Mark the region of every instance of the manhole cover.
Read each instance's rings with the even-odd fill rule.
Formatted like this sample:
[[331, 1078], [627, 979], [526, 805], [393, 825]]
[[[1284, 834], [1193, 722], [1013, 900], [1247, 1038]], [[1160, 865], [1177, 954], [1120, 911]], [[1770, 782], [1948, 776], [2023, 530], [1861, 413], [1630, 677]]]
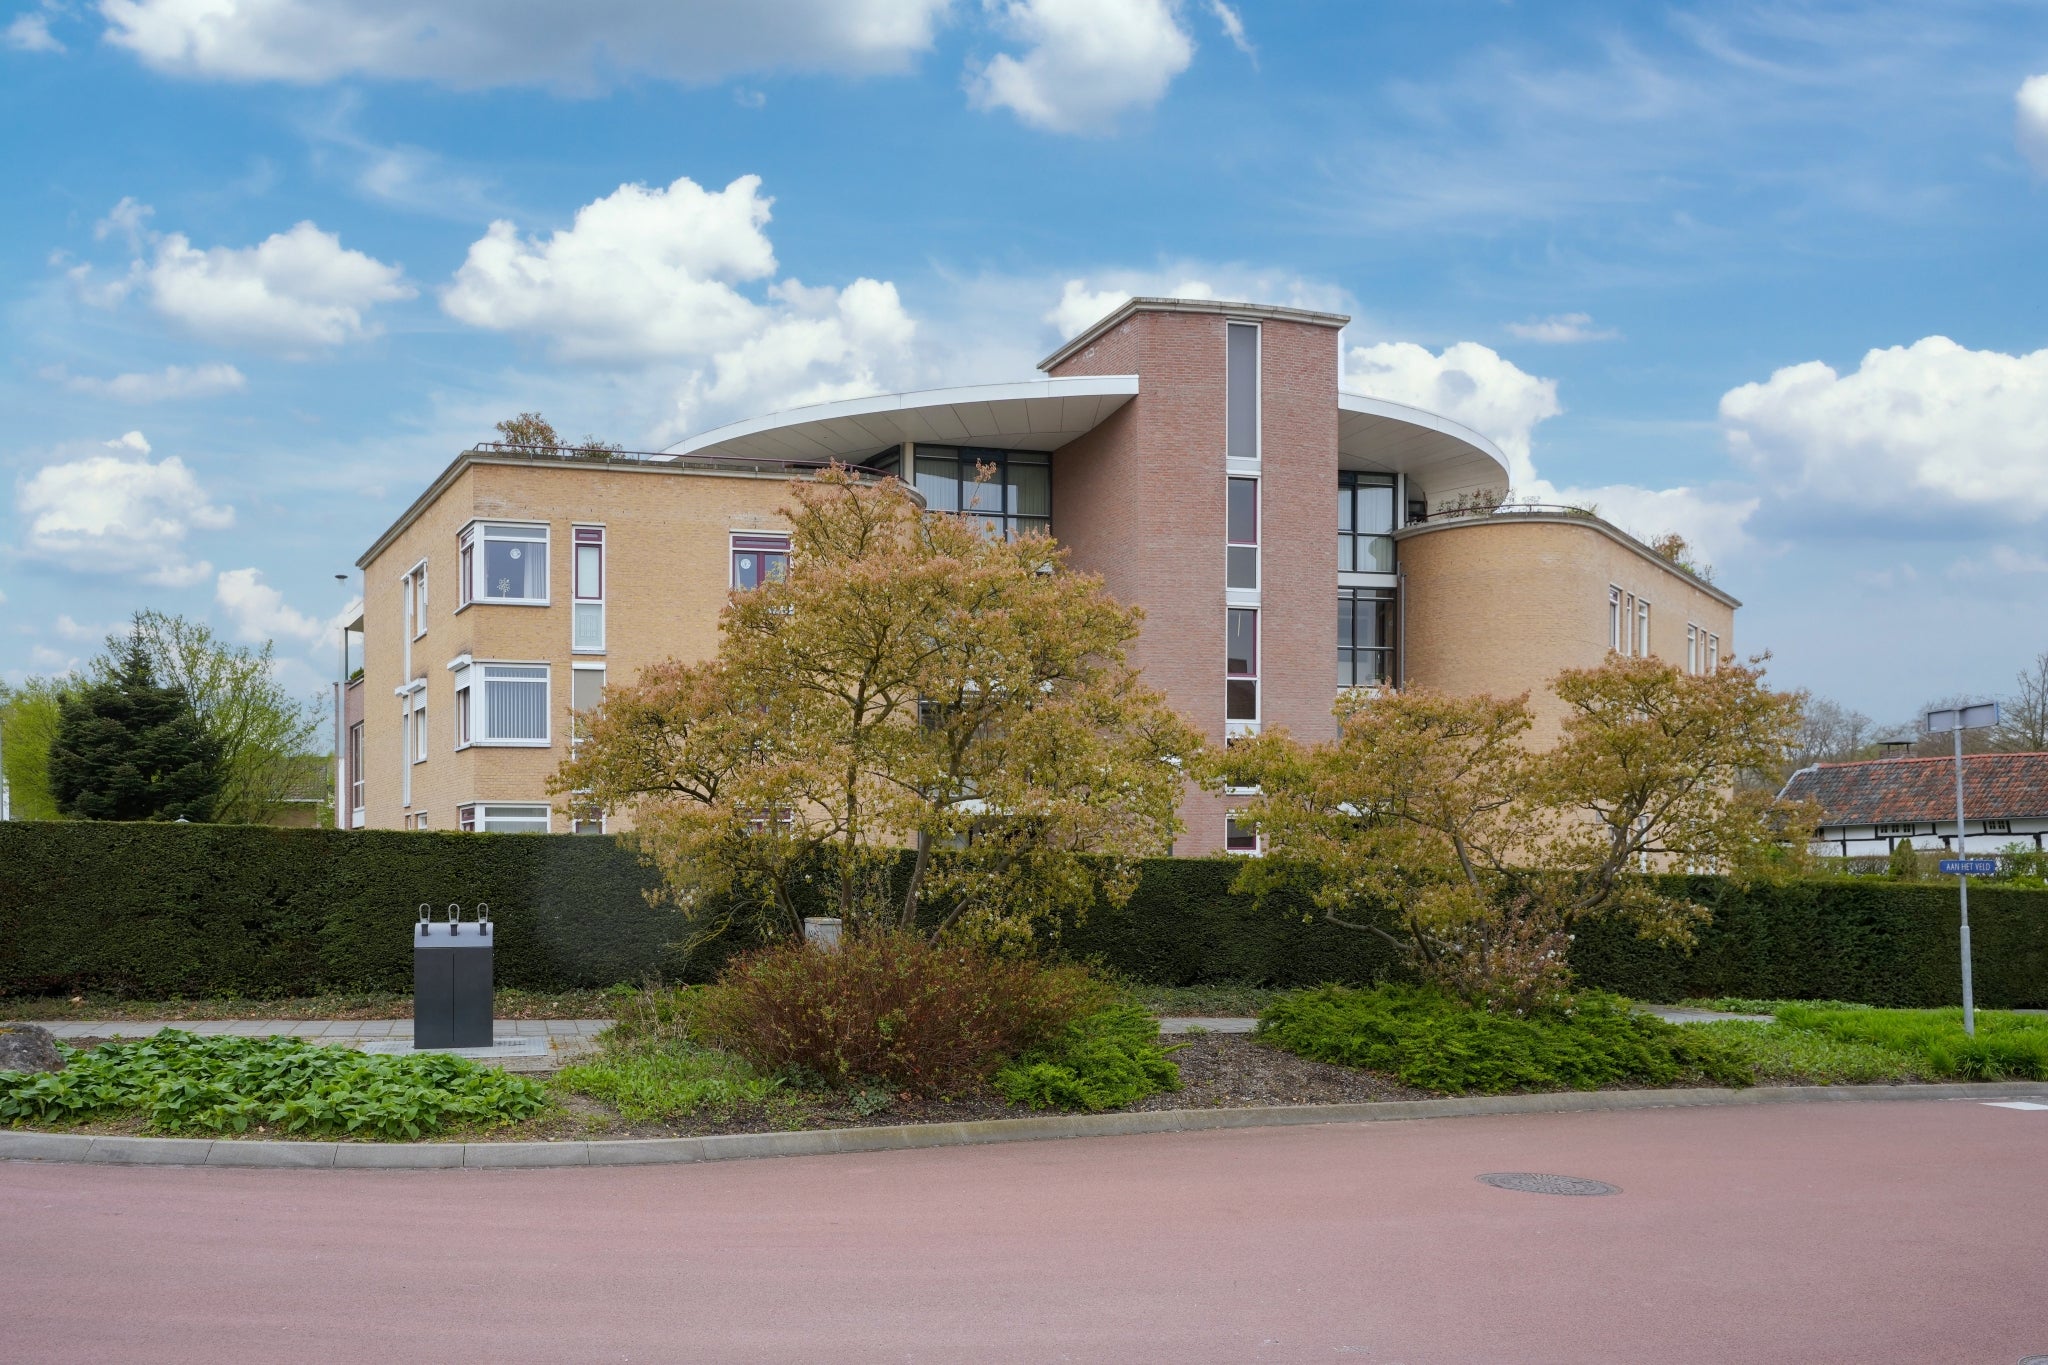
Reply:
[[1621, 1193], [1619, 1187], [1601, 1181], [1551, 1174], [1520, 1172], [1485, 1173], [1477, 1177], [1480, 1183], [1502, 1189], [1545, 1194], [1575, 1196], [1611, 1195]]
[[2018, 1365], [2048, 1365], [2048, 1355], [2037, 1355], [2027, 1356], [2020, 1361]]

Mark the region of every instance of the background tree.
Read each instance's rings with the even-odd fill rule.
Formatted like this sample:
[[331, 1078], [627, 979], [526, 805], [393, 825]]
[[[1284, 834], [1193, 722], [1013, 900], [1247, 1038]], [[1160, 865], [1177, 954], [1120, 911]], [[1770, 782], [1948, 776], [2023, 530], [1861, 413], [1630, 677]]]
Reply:
[[[285, 799], [304, 783], [307, 757], [320, 737], [325, 704], [317, 698], [309, 704], [292, 696], [277, 680], [273, 643], [266, 641], [259, 649], [233, 645], [219, 638], [207, 624], [153, 611], [136, 613], [129, 638], [142, 650], [155, 677], [183, 692], [218, 753], [220, 781], [210, 818], [219, 823], [265, 823], [279, 818]], [[119, 636], [110, 638], [102, 670], [110, 672], [127, 644]]]
[[2001, 700], [2001, 724], [1994, 736], [1997, 747], [2012, 752], [2048, 752], [2048, 651], [2044, 651], [2017, 676], [2017, 691]]
[[62, 818], [49, 786], [49, 757], [61, 714], [62, 680], [32, 677], [14, 688], [0, 682], [0, 758], [4, 758], [12, 818], [19, 820], [52, 820]]
[[1779, 787], [1794, 772], [1814, 764], [1854, 761], [1875, 756], [1873, 723], [1869, 717], [1827, 698], [1800, 693], [1803, 705], [1791, 752], [1781, 769], [1774, 773]]
[[159, 684], [140, 640], [125, 641], [110, 675], [96, 679], [63, 696], [57, 732], [50, 752], [49, 773], [51, 793], [62, 813], [75, 819], [210, 821], [220, 785], [220, 754], [181, 688]]
[[1545, 753], [1528, 750], [1528, 698], [1453, 697], [1420, 690], [1339, 700], [1337, 739], [1307, 746], [1278, 731], [1236, 745], [1208, 769], [1211, 784], [1261, 788], [1247, 813], [1267, 843], [1268, 858], [1247, 862], [1239, 885], [1257, 893], [1288, 886], [1304, 892], [1331, 921], [1379, 933], [1398, 945], [1424, 977], [1489, 1008], [1534, 1009], [1569, 989], [1567, 950], [1574, 925], [1594, 915], [1625, 918], [1647, 937], [1684, 942], [1705, 910], [1668, 890], [1651, 874], [1672, 870], [1754, 875], [1797, 865], [1813, 815], [1780, 807], [1768, 792], [1736, 789], [1740, 773], [1779, 766], [1796, 730], [1799, 698], [1768, 690], [1758, 669], [1731, 665], [1712, 675], [1691, 675], [1659, 660], [1610, 657], [1601, 667], [1562, 673], [1552, 686], [1569, 709], [1560, 743]]
[[1895, 843], [1888, 857], [1888, 875], [1895, 880], [1910, 881], [1919, 881], [1921, 869], [1917, 852], [1911, 838], [1902, 838]]
[[1042, 916], [1092, 905], [1103, 880], [1113, 903], [1135, 884], [1130, 859], [1171, 849], [1184, 782], [1179, 764], [1200, 749], [1200, 739], [1125, 662], [1140, 614], [1109, 601], [1096, 578], [1071, 572], [1049, 536], [991, 539], [965, 518], [927, 514], [897, 481], [869, 484], [839, 470], [793, 485], [792, 558], [786, 578], [737, 595], [723, 616], [721, 653], [712, 665], [652, 668], [630, 687], [610, 690], [554, 788], [614, 809], [625, 805], [684, 903], [701, 905], [740, 890], [770, 928], [795, 929], [792, 876], [818, 875], [848, 922], [913, 929], [926, 899], [943, 907], [939, 929], [967, 925], [986, 935], [1024, 934]]

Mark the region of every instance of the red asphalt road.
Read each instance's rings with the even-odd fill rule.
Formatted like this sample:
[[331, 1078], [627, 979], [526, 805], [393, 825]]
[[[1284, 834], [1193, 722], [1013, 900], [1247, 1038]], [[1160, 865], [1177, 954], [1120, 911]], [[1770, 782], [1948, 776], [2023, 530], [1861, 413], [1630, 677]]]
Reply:
[[[339, 1172], [0, 1164], [0, 1360], [43, 1361], [1016, 1361], [1707, 1362], [2003, 1362], [2048, 1351], [2048, 1114], [1957, 1102], [1835, 1104], [1448, 1119], [1131, 1137], [686, 1166], [536, 1171]], [[1595, 1177], [1623, 1187], [1621, 1196], [1572, 1198], [1498, 1191], [1473, 1178], [1497, 1170]]]

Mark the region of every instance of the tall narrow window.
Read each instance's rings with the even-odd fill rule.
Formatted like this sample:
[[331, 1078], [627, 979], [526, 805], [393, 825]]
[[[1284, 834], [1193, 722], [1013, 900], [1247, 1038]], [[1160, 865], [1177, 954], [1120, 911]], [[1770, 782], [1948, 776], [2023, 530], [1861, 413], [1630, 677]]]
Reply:
[[402, 807], [410, 808], [412, 800], [412, 753], [414, 741], [412, 694], [408, 691], [401, 699], [401, 725], [398, 732], [401, 742], [400, 793]]
[[360, 827], [365, 800], [365, 786], [363, 774], [363, 722], [357, 722], [348, 728], [347, 763], [350, 782], [350, 795], [351, 809], [354, 813], [350, 821], [350, 827]]
[[474, 670], [470, 666], [456, 670], [454, 697], [454, 747], [460, 749], [472, 743], [472, 713], [470, 681]]
[[1254, 460], [1259, 459], [1260, 328], [1254, 324], [1227, 324], [1226, 385], [1226, 454], [1229, 459]]
[[415, 706], [413, 717], [414, 744], [412, 758], [413, 762], [426, 762], [429, 756], [428, 741], [428, 713], [426, 703], [422, 701]]
[[600, 527], [579, 526], [574, 528], [572, 652], [602, 653], [605, 648], [605, 530]]
[[787, 575], [790, 552], [790, 538], [786, 535], [747, 533], [734, 533], [731, 538], [732, 556], [732, 588], [739, 590], [749, 590], [770, 582], [780, 582]]
[[573, 726], [571, 743], [572, 751], [579, 747], [586, 728], [584, 715], [598, 707], [602, 698], [606, 675], [604, 666], [576, 665], [572, 670], [571, 709], [577, 714]]
[[1227, 480], [1227, 561], [1226, 584], [1228, 588], [1256, 590], [1259, 586], [1259, 480], [1252, 478], [1232, 477]]
[[1651, 605], [1646, 599], [1637, 599], [1637, 610], [1636, 652], [1638, 657], [1649, 657], [1651, 653], [1651, 637], [1650, 633]]
[[1609, 647], [1612, 652], [1621, 653], [1625, 652], [1624, 630], [1625, 623], [1622, 613], [1622, 591], [1618, 586], [1610, 585], [1608, 597]]
[[467, 606], [473, 601], [475, 581], [474, 568], [474, 527], [462, 531], [459, 541], [458, 560], [459, 564], [458, 607]]
[[428, 583], [428, 572], [426, 564], [422, 562], [416, 569], [414, 575], [416, 587], [415, 616], [414, 624], [415, 636], [423, 636], [427, 631], [429, 616]]
[[1257, 721], [1259, 717], [1258, 657], [1258, 611], [1250, 609], [1230, 608], [1226, 610], [1226, 719], [1233, 721]]
[[1338, 687], [1343, 688], [1381, 686], [1391, 682], [1394, 650], [1394, 593], [1392, 589], [1340, 588], [1338, 596]]
[[1392, 573], [1396, 569], [1393, 535], [1395, 528], [1395, 477], [1391, 474], [1339, 471], [1339, 572]]
[[1686, 629], [1686, 656], [1685, 669], [1688, 674], [1697, 674], [1700, 670], [1699, 627], [1689, 622]]
[[1710, 674], [1717, 672], [1720, 656], [1720, 642], [1717, 634], [1709, 634], [1708, 639], [1706, 665], [1706, 671]]

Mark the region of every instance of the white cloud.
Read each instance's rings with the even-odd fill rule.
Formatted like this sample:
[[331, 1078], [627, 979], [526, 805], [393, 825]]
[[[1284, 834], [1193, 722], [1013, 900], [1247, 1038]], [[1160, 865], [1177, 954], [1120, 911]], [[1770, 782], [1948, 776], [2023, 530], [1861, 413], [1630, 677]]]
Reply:
[[176, 457], [151, 463], [149, 443], [137, 431], [104, 444], [120, 454], [99, 454], [45, 466], [18, 486], [15, 507], [27, 525], [23, 553], [79, 573], [133, 575], [147, 583], [172, 587], [188, 586], [210, 575], [211, 565], [187, 559], [183, 543], [191, 532], [225, 529], [233, 523], [233, 509], [210, 504], [191, 471]]
[[246, 389], [246, 378], [235, 366], [221, 362], [190, 367], [171, 365], [160, 371], [118, 374], [108, 377], [68, 374], [59, 366], [44, 372], [48, 377], [61, 383], [69, 390], [126, 403], [148, 403], [174, 399], [206, 397]]
[[698, 84], [769, 70], [815, 70], [857, 74], [900, 71], [931, 46], [935, 25], [951, 0], [605, 0], [533, 0], [515, 6], [456, 0], [101, 0], [108, 42], [128, 50], [154, 69], [191, 77], [316, 83], [354, 76], [425, 80], [465, 88], [534, 84], [587, 93], [638, 75]]
[[1133, 297], [1157, 297], [1259, 301], [1321, 311], [1347, 312], [1351, 305], [1347, 294], [1336, 286], [1294, 275], [1228, 264], [1188, 262], [1155, 270], [1111, 270], [1085, 278], [1070, 278], [1063, 282], [1059, 301], [1039, 319], [1054, 326], [1063, 340], [1072, 337]]
[[363, 314], [375, 304], [414, 297], [416, 290], [404, 281], [402, 269], [341, 246], [337, 234], [323, 232], [308, 220], [251, 247], [196, 250], [182, 233], [170, 233], [157, 241], [154, 262], [137, 269], [155, 308], [196, 334], [216, 341], [303, 349], [333, 346], [376, 333]]
[[1223, 0], [1209, 0], [1209, 9], [1220, 25], [1226, 37], [1239, 52], [1256, 60], [1256, 53], [1249, 41], [1240, 14]]
[[2048, 74], [2030, 76], [2020, 87], [2015, 96], [2016, 112], [2016, 140], [2019, 150], [2037, 173], [2048, 177]]
[[1696, 555], [1710, 565], [1727, 563], [1736, 553], [1752, 545], [1747, 523], [1762, 503], [1761, 497], [1747, 490], [1712, 491], [1686, 486], [1658, 490], [1631, 485], [1611, 485], [1588, 488], [1558, 488], [1539, 478], [1526, 493], [1537, 501], [1595, 507], [1601, 517], [1645, 542], [1672, 531], [1682, 536]]
[[[681, 177], [664, 190], [631, 183], [579, 210], [572, 225], [542, 238], [523, 238], [511, 221], [496, 221], [471, 250], [441, 299], [447, 313], [473, 326], [546, 340], [557, 355], [571, 360], [679, 366], [677, 412], [661, 429], [671, 435], [687, 431], [705, 408], [779, 407], [875, 391], [907, 366], [915, 326], [892, 283], [862, 278], [841, 289], [773, 278], [778, 264], [764, 228], [771, 215], [757, 176], [743, 176], [715, 193]], [[741, 291], [747, 284], [760, 284], [759, 297]]]
[[1741, 385], [1721, 397], [1720, 416], [1730, 450], [1778, 497], [1915, 520], [1965, 511], [2010, 520], [2036, 520], [2048, 514], [2048, 349], [2023, 355], [1970, 350], [1945, 337], [1931, 336], [1907, 346], [1873, 350], [1846, 376], [1818, 360], [1779, 369], [1766, 382]]
[[[1084, 279], [1073, 279], [1065, 282], [1059, 302], [1043, 316], [1043, 321], [1053, 324], [1063, 338], [1072, 337], [1129, 301], [1134, 295], [1128, 290], [1112, 288], [1091, 290]], [[1211, 299], [1216, 296], [1210, 286], [1199, 280], [1186, 280], [1161, 292], [1158, 297]]]
[[127, 635], [132, 629], [132, 624], [126, 621], [101, 625], [80, 622], [68, 614], [60, 613], [54, 623], [54, 630], [59, 638], [73, 642], [101, 642], [111, 635]]
[[16, 17], [0, 34], [0, 43], [11, 49], [24, 52], [60, 53], [66, 50], [65, 45], [54, 37], [49, 28], [50, 16], [48, 12], [26, 12]]
[[970, 75], [969, 96], [977, 108], [1008, 108], [1026, 123], [1055, 133], [1098, 133], [1112, 131], [1120, 114], [1158, 103], [1172, 81], [1192, 60], [1195, 44], [1180, 23], [1178, 0], [985, 0], [999, 30], [1027, 47], [1021, 56], [1001, 53]]
[[129, 243], [131, 250], [140, 251], [147, 235], [147, 221], [154, 213], [154, 208], [129, 196], [123, 196], [104, 218], [95, 223], [93, 234], [94, 240], [103, 240], [118, 233]]
[[1341, 371], [1343, 389], [1416, 407], [1456, 420], [1493, 440], [1508, 458], [1511, 483], [1518, 492], [1535, 482], [1530, 435], [1538, 424], [1561, 413], [1556, 380], [1532, 376], [1481, 343], [1458, 342], [1435, 354], [1412, 342], [1386, 342], [1347, 350]]
[[1585, 313], [1569, 313], [1551, 316], [1530, 322], [1506, 324], [1508, 332], [1519, 339], [1540, 343], [1559, 344], [1616, 339], [1621, 334], [1613, 328], [1596, 328], [1590, 315]]
[[292, 608], [277, 589], [264, 583], [261, 570], [251, 567], [223, 571], [216, 580], [216, 601], [227, 613], [235, 636], [247, 642], [273, 641], [281, 637], [313, 646], [329, 636], [336, 623], [319, 621]]

